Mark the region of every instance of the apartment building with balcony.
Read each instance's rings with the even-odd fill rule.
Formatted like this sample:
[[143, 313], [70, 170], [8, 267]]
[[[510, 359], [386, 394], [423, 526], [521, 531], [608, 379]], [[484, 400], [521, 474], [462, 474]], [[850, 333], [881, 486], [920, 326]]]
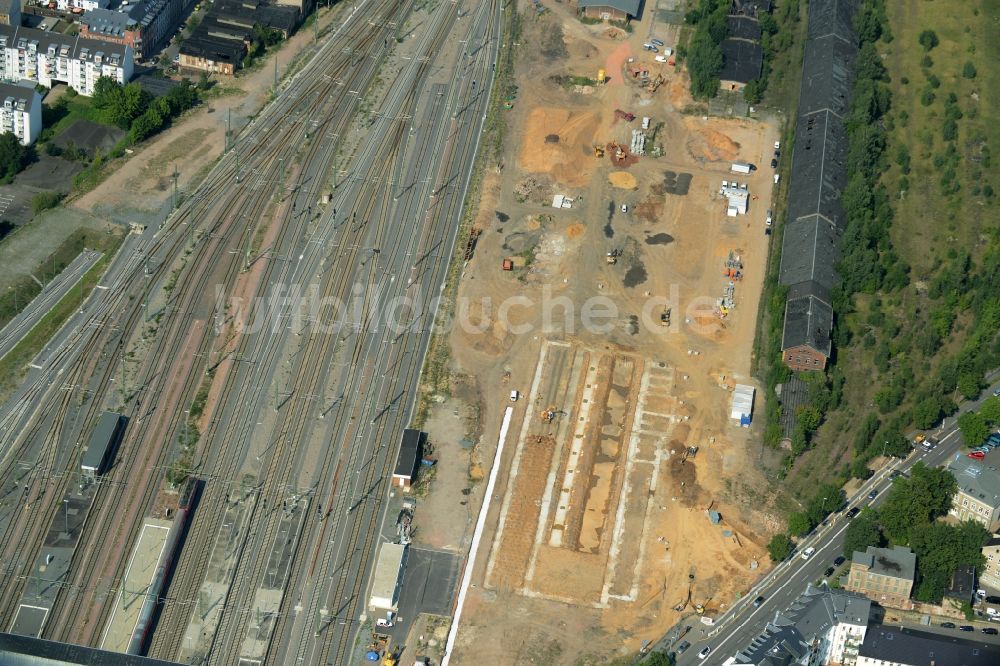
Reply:
[[30, 145], [37, 139], [42, 127], [41, 107], [42, 103], [41, 97], [30, 82], [25, 85], [0, 84], [0, 132], [9, 132], [15, 135], [22, 145]]
[[133, 50], [127, 45], [121, 45], [21, 27], [0, 25], [0, 79], [10, 82], [26, 80], [51, 88], [55, 83], [65, 83], [82, 95], [91, 96], [98, 78], [107, 77], [121, 84], [128, 82], [133, 74]]
[[728, 660], [727, 664], [762, 666], [782, 665], [815, 666], [822, 664], [854, 665], [861, 645], [865, 639], [871, 610], [871, 601], [863, 596], [839, 590], [833, 590], [824, 584], [820, 586], [809, 585], [786, 609], [778, 611], [762, 632]]

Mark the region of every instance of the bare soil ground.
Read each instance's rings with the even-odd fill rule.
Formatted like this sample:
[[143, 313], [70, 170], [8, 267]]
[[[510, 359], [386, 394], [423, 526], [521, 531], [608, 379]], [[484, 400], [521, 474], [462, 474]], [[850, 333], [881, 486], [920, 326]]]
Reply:
[[[452, 371], [480, 378], [475, 393], [453, 391], [451, 400], [478, 404], [482, 435], [472, 456], [488, 471], [501, 418], [511, 388], [520, 392], [496, 491], [456, 647], [455, 659], [512, 663], [573, 663], [637, 649], [642, 639], [654, 639], [694, 607], [672, 610], [687, 599], [707, 606], [709, 615], [721, 612], [757, 577], [773, 522], [762, 477], [755, 469], [761, 442], [755, 429], [741, 429], [728, 418], [733, 384], [750, 382], [750, 356], [768, 246], [763, 223], [773, 184], [767, 166], [741, 178], [751, 193], [748, 215], [729, 218], [719, 189], [734, 159], [766, 166], [777, 128], [753, 122], [685, 115], [691, 104], [684, 75], [639, 53], [651, 16], [636, 25], [633, 34], [579, 23], [568, 6], [556, 5], [543, 18], [526, 17], [518, 74], [519, 96], [508, 118], [511, 136], [502, 173], [488, 173], [476, 225], [483, 231], [459, 289], [459, 320], [452, 333]], [[643, 116], [652, 118], [645, 149], [662, 146], [662, 157], [640, 156], [624, 169], [594, 155], [594, 145], [628, 144]], [[636, 64], [665, 79], [654, 93], [644, 89], [627, 69]], [[568, 76], [595, 77], [600, 66], [606, 69], [606, 85], [575, 87], [552, 83]], [[722, 317], [717, 303], [732, 281], [734, 306]], [[741, 280], [726, 274], [730, 254], [742, 261]], [[571, 209], [550, 207], [555, 192], [573, 198]], [[634, 122], [615, 117], [615, 108], [635, 113]], [[721, 525], [709, 522], [708, 509], [722, 513]], [[439, 425], [431, 418], [426, 427], [432, 439]], [[505, 258], [514, 260], [514, 271], [500, 270]], [[670, 327], [659, 323], [669, 309]], [[560, 32], [564, 49], [551, 41]], [[541, 44], [548, 56], [533, 57]], [[428, 500], [439, 491], [432, 482]]]

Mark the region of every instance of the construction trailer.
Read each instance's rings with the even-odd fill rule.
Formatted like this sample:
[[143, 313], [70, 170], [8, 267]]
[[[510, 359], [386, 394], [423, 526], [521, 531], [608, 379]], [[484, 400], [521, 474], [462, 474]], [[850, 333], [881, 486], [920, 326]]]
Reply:
[[749, 427], [752, 419], [752, 413], [755, 391], [754, 387], [747, 385], [737, 384], [733, 394], [731, 414], [731, 419], [738, 421], [741, 427]]
[[750, 164], [738, 162], [731, 163], [731, 171], [734, 173], [745, 174], [749, 174], [752, 170]]
[[105, 472], [109, 459], [113, 458], [114, 453], [121, 439], [127, 424], [127, 417], [114, 412], [106, 411], [101, 416], [95, 429], [92, 434], [81, 462], [81, 473], [86, 477], [93, 478], [101, 475]]
[[404, 429], [396, 466], [392, 478], [392, 485], [408, 491], [415, 480], [423, 453], [423, 448], [426, 436], [424, 432], [414, 429]]
[[380, 549], [376, 567], [373, 577], [371, 592], [369, 600], [369, 607], [377, 610], [396, 611], [407, 551], [407, 546], [393, 543], [383, 543]]

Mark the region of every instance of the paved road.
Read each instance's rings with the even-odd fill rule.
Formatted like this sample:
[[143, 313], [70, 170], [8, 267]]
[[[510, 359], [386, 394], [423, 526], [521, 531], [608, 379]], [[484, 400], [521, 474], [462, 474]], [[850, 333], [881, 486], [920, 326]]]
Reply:
[[[844, 535], [849, 520], [842, 512], [831, 515], [827, 525], [821, 526], [801, 542], [791, 558], [777, 566], [768, 576], [749, 591], [710, 627], [702, 624], [697, 617], [688, 618], [685, 624], [693, 627], [685, 639], [692, 645], [677, 661], [679, 666], [690, 664], [721, 664], [761, 633], [776, 611], [785, 609], [805, 588], [808, 582], [821, 580], [825, 571], [842, 552]], [[957, 415], [944, 420], [939, 429], [933, 432], [939, 439], [939, 444], [930, 452], [917, 448], [904, 460], [894, 459], [881, 468], [849, 498], [849, 507], [877, 506], [882, 502], [891, 483], [890, 476], [894, 469], [906, 473], [918, 460], [929, 466], [942, 466], [955, 455], [963, 444], [957, 425]], [[999, 383], [982, 392], [978, 399], [961, 403], [960, 413], [978, 408]], [[653, 649], [674, 650], [677, 642], [665, 643], [662, 639]], [[697, 653], [707, 646], [713, 649], [705, 661], [698, 658]], [[806, 560], [802, 559], [800, 553], [811, 546], [816, 551]], [[766, 598], [759, 608], [753, 608], [752, 602], [758, 595]], [[868, 495], [873, 489], [879, 492], [874, 500], [869, 500]]]
[[103, 253], [93, 250], [84, 250], [71, 263], [43, 288], [43, 290], [0, 331], [0, 358], [6, 356], [38, 323], [83, 277], [100, 259]]

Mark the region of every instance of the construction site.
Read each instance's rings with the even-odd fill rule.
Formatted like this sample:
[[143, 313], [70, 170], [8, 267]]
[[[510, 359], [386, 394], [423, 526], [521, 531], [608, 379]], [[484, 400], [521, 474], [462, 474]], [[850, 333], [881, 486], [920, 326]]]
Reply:
[[[704, 116], [689, 96], [687, 76], [671, 55], [680, 27], [655, 20], [654, 10], [632, 22], [632, 34], [606, 24], [584, 24], [565, 3], [526, 12], [516, 79], [504, 102], [509, 139], [486, 179], [459, 290], [459, 307], [450, 338], [449, 371], [457, 382], [439, 412], [475, 413], [478, 426], [465, 428], [476, 446], [460, 450], [474, 498], [483, 495], [483, 472], [492, 468], [502, 411], [514, 407], [495, 491], [486, 499], [489, 513], [453, 655], [459, 664], [471, 659], [515, 663], [595, 663], [640, 649], [683, 618], [698, 633], [769, 569], [765, 546], [778, 521], [761, 468], [760, 436], [751, 413], [734, 416], [741, 391], [752, 391], [751, 354], [770, 237], [768, 210], [776, 180], [768, 164], [779, 136], [776, 122]], [[433, 417], [426, 428], [431, 441], [458, 439]], [[455, 486], [431, 483], [426, 502], [437, 502]], [[642, 46], [653, 35], [666, 44], [659, 58]], [[463, 499], [455, 522], [469, 520]]]

